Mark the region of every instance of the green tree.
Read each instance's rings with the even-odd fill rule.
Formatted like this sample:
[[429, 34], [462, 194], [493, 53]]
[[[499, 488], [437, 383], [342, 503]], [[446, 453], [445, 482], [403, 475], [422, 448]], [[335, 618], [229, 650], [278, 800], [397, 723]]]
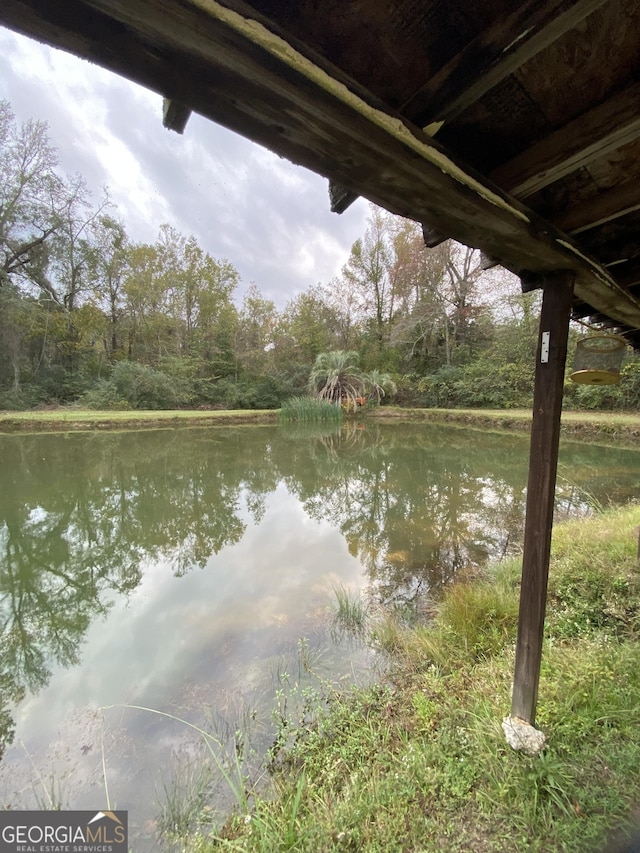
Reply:
[[49, 141], [46, 123], [30, 121], [18, 127], [8, 101], [0, 101], [0, 286], [10, 281], [21, 288], [37, 287], [46, 292], [51, 299], [60, 300], [46, 274], [53, 235], [61, 227], [66, 199], [63, 182], [57, 173], [57, 156]]
[[92, 242], [89, 262], [92, 299], [104, 312], [108, 320], [108, 332], [104, 341], [104, 349], [110, 361], [124, 356], [124, 345], [122, 325], [125, 313], [124, 298], [124, 287], [127, 273], [129, 269], [129, 257], [130, 245], [123, 224], [113, 216], [101, 213], [92, 224]]
[[239, 313], [235, 344], [237, 365], [236, 378], [241, 374], [255, 377], [270, 373], [272, 369], [274, 342], [278, 319], [274, 302], [264, 298], [256, 284], [252, 282], [244, 298], [242, 307]]
[[355, 241], [346, 264], [341, 272], [344, 284], [355, 297], [357, 308], [367, 323], [372, 327], [375, 338], [379, 347], [386, 341], [389, 325], [394, 313], [396, 295], [395, 280], [391, 273], [393, 261], [393, 217], [372, 205], [367, 229], [363, 238]]
[[278, 317], [274, 335], [274, 345], [273, 354], [275, 369], [289, 376], [297, 376], [299, 372], [304, 373], [304, 385], [306, 383], [310, 369], [319, 353], [339, 348], [338, 327], [339, 321], [336, 311], [329, 303], [325, 290], [319, 284], [299, 294], [288, 303]]

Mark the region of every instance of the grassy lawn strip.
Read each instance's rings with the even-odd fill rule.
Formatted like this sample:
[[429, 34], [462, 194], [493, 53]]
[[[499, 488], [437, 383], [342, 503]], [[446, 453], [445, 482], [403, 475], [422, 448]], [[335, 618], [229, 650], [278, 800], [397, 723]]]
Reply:
[[245, 423], [275, 423], [277, 419], [277, 410], [147, 410], [105, 411], [70, 408], [61, 408], [52, 410], [20, 412], [0, 412], [0, 432], [32, 432], [86, 430], [146, 428], [165, 428], [173, 426], [191, 426]]
[[392, 617], [370, 616], [367, 629], [371, 642], [389, 657], [383, 683], [342, 695], [329, 693], [328, 711], [319, 704], [311, 718], [298, 727], [292, 745], [277, 762], [270, 795], [256, 795], [250, 815], [237, 813], [212, 835], [189, 839], [189, 850], [318, 851], [580, 851], [599, 850], [613, 828], [622, 825], [640, 801], [640, 579], [636, 554], [640, 507], [633, 506], [555, 527], [546, 633], [537, 725], [545, 731], [549, 744], [536, 759], [513, 751], [507, 746], [500, 724], [509, 711], [518, 607], [519, 561], [503, 562], [480, 581], [449, 589], [435, 618], [429, 625], [408, 625]]
[[[151, 428], [252, 423], [256, 424], [275, 423], [278, 419], [278, 410], [249, 410], [221, 411], [217, 410], [103, 411], [66, 407], [52, 410], [19, 412], [0, 412], [0, 432], [26, 432]], [[384, 406], [367, 411], [359, 411], [357, 417], [382, 421], [422, 421], [451, 424], [487, 430], [503, 430], [529, 431], [531, 423], [531, 411], [524, 410], [409, 409], [391, 406]], [[640, 437], [640, 413], [583, 412], [565, 411], [562, 416], [562, 435], [566, 438], [578, 438], [602, 442], [633, 443]]]
[[[519, 409], [497, 410], [463, 409], [406, 409], [390, 406], [385, 406], [373, 411], [372, 416], [381, 421], [408, 420], [421, 420], [439, 423], [445, 423], [497, 431], [512, 430], [529, 432], [531, 424], [532, 414], [530, 410]], [[569, 411], [562, 411], [561, 435], [566, 438], [579, 438], [609, 441], [613, 439], [634, 443], [640, 436], [640, 414], [636, 413]]]

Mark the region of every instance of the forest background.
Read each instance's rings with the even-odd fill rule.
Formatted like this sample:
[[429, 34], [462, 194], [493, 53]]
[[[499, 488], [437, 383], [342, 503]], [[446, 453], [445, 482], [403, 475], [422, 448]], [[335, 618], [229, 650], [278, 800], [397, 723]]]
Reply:
[[[252, 283], [238, 305], [239, 275], [231, 260], [211, 258], [194, 240], [163, 224], [153, 245], [132, 241], [106, 191], [96, 204], [81, 175], [63, 176], [45, 122], [31, 121], [18, 125], [8, 102], [0, 100], [0, 410], [75, 403], [101, 409], [238, 408], [277, 408], [288, 398], [305, 393], [316, 356], [337, 350], [357, 352], [361, 370], [391, 374], [397, 391], [385, 400], [402, 406], [509, 408], [531, 406], [540, 297], [521, 293], [514, 277], [499, 268], [482, 271], [478, 252], [449, 240], [433, 249], [425, 247], [420, 226], [371, 206], [365, 233], [353, 245], [338, 278], [301, 288], [281, 310]], [[600, 387], [566, 384], [565, 407], [632, 411], [640, 408], [640, 359], [628, 351], [619, 385]], [[572, 325], [570, 351], [587, 329]]]

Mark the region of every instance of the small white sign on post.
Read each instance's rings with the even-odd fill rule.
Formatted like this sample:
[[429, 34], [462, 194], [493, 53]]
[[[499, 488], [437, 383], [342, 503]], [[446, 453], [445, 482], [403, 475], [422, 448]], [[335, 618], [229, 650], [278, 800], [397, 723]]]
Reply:
[[549, 359], [549, 354], [550, 334], [549, 330], [542, 333], [541, 346], [541, 354], [540, 358], [542, 363], [548, 363]]

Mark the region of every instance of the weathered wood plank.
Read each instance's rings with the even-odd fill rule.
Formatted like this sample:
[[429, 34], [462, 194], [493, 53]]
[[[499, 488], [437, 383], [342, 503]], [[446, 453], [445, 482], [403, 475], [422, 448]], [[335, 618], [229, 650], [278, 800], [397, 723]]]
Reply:
[[37, 0], [2, 0], [0, 21], [92, 60], [182, 103], [301, 165], [326, 176], [391, 211], [431, 226], [497, 258], [511, 271], [569, 269], [575, 271], [578, 291], [589, 304], [630, 326], [640, 327], [640, 302], [619, 289], [607, 271], [587, 257], [563, 234], [459, 161], [451, 152], [374, 99], [334, 74], [334, 69], [293, 45], [250, 17], [246, 18], [214, 0], [59, 0], [54, 4], [43, 4]]
[[349, 206], [357, 200], [358, 194], [353, 192], [346, 187], [334, 181], [330, 181], [329, 185], [330, 207], [331, 211], [335, 213], [341, 214], [347, 210]]
[[[615, 264], [633, 259], [640, 255], [640, 244], [637, 237], [640, 232], [640, 210], [636, 210], [622, 218], [613, 219], [584, 233], [582, 237], [581, 243], [587, 251], [604, 265]], [[616, 270], [612, 267], [612, 273], [616, 276]]]
[[401, 107], [400, 111], [421, 126], [453, 119], [526, 62], [578, 24], [607, 0], [581, 0], [568, 4], [562, 0], [528, 0], [509, 15], [501, 18], [485, 30], [439, 71]]
[[483, 252], [481, 254], [480, 264], [482, 271], [487, 271], [500, 265], [500, 261], [498, 259], [489, 256]]
[[422, 230], [423, 240], [426, 247], [429, 248], [435, 248], [449, 238], [437, 229], [424, 224], [423, 223]]
[[555, 225], [568, 233], [575, 235], [596, 227], [626, 215], [640, 209], [640, 181], [634, 180], [612, 188], [569, 209], [553, 219]]
[[516, 197], [525, 198], [574, 171], [640, 137], [640, 114], [638, 107], [640, 96], [640, 83], [635, 83], [619, 94], [574, 120], [493, 171], [490, 176], [491, 180]]
[[542, 283], [543, 295], [536, 362], [533, 414], [530, 443], [530, 461], [527, 494], [521, 592], [511, 715], [534, 726], [540, 672], [547, 591], [563, 390], [570, 313], [573, 295], [574, 277], [570, 272], [561, 271], [547, 275]]
[[191, 109], [185, 105], [171, 99], [163, 98], [163, 126], [168, 129], [183, 135], [187, 123], [191, 113]]
[[614, 272], [615, 278], [619, 285], [625, 288], [634, 287], [640, 283], [640, 259], [634, 259], [623, 264], [617, 265]]

